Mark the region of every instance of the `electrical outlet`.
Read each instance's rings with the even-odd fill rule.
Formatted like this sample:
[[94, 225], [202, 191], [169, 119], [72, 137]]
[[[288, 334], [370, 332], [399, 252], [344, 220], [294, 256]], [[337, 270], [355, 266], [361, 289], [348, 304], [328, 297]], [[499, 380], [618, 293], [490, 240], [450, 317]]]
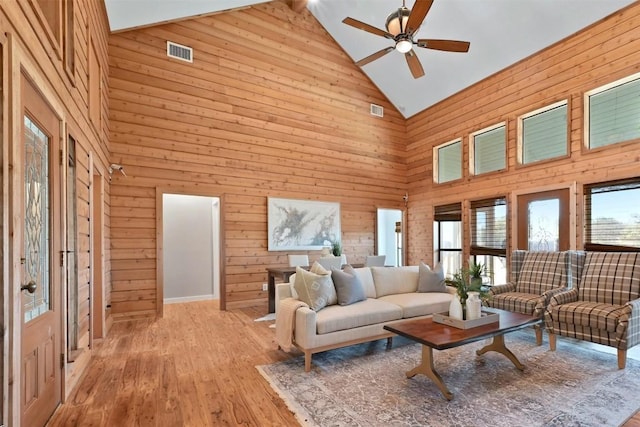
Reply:
[[267, 283], [263, 283], [262, 286], [262, 291], [268, 291], [268, 285]]

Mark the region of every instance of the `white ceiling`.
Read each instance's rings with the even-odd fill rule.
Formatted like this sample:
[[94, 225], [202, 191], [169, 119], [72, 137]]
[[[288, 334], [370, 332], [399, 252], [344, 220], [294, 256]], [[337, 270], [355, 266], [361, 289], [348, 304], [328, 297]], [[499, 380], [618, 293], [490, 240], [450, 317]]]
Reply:
[[[426, 38], [462, 40], [471, 42], [469, 52], [462, 54], [415, 48], [426, 75], [413, 79], [402, 53], [394, 51], [366, 65], [362, 69], [404, 116], [409, 117], [471, 85], [619, 10], [636, 0], [435, 0], [420, 29], [413, 39]], [[310, 0], [307, 8], [355, 62], [377, 51], [393, 45], [392, 41], [346, 25], [341, 22], [347, 16], [382, 29], [389, 13], [402, 5], [402, 0]], [[265, 2], [269, 0], [105, 0], [111, 30], [115, 31]], [[406, 6], [411, 8], [415, 0], [406, 0]]]

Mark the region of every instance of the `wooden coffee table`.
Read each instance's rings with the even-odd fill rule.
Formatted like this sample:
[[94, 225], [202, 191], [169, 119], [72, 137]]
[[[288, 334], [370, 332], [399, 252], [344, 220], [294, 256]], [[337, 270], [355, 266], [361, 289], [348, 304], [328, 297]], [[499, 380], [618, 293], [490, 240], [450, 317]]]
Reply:
[[488, 338], [493, 338], [492, 342], [476, 352], [479, 356], [491, 350], [505, 355], [518, 369], [523, 370], [524, 366], [517, 358], [505, 345], [503, 334], [540, 323], [541, 319], [537, 317], [496, 309], [489, 309], [483, 308], [483, 311], [498, 313], [500, 317], [500, 321], [468, 329], [461, 329], [435, 322], [430, 318], [404, 321], [384, 326], [384, 329], [422, 344], [422, 363], [405, 374], [409, 379], [417, 374], [423, 374], [432, 380], [438, 387], [447, 400], [451, 400], [453, 396], [444, 383], [441, 377], [434, 368], [433, 357], [433, 349], [442, 350], [460, 346]]

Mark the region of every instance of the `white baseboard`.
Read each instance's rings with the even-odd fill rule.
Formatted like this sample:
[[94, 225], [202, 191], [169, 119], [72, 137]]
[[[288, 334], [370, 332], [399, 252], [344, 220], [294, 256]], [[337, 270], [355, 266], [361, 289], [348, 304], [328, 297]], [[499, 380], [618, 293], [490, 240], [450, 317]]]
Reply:
[[218, 300], [211, 294], [207, 295], [203, 295], [183, 297], [170, 298], [166, 298], [163, 300], [164, 304], [182, 303], [189, 302], [209, 300]]

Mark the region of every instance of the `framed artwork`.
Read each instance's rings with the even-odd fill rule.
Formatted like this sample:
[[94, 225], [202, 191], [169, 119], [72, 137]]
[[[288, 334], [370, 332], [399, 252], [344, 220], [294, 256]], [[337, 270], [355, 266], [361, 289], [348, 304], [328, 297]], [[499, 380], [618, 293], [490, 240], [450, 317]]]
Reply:
[[340, 203], [330, 202], [276, 198], [268, 198], [268, 251], [316, 250], [320, 250], [324, 247], [331, 246], [333, 242], [341, 240], [340, 212]]

